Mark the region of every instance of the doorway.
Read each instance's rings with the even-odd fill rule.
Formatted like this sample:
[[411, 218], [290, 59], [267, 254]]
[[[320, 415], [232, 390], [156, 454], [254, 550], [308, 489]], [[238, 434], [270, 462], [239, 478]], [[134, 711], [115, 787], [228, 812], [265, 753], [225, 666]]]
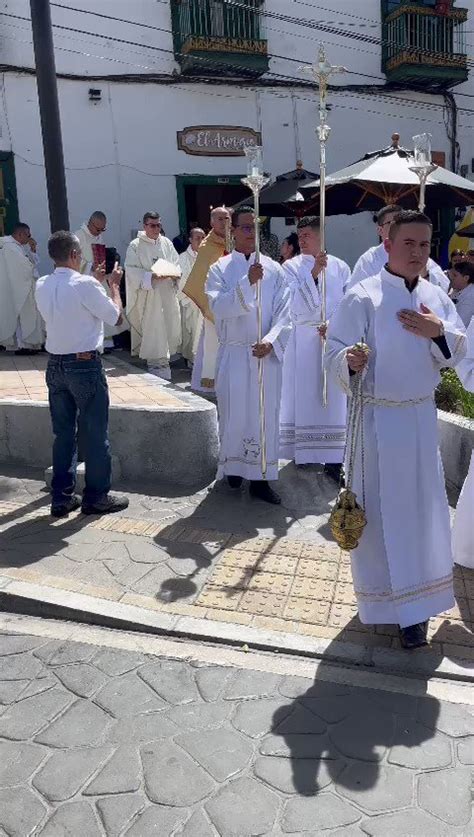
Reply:
[[241, 176], [235, 175], [228, 176], [182, 175], [176, 175], [176, 181], [180, 230], [187, 233], [192, 225], [196, 224], [201, 227], [207, 232], [209, 228], [209, 219], [211, 207], [224, 206], [232, 206], [250, 196], [249, 189], [241, 183]]
[[8, 235], [12, 232], [14, 224], [19, 221], [18, 214], [18, 204], [13, 153], [9, 152], [0, 152], [0, 236]]

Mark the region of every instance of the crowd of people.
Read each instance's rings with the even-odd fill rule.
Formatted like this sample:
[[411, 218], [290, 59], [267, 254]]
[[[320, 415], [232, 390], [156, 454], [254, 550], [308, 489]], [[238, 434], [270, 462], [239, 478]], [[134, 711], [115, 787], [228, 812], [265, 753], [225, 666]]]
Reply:
[[[126, 305], [123, 310], [120, 286], [124, 279], [115, 249], [105, 247], [106, 215], [98, 210], [76, 233], [58, 232], [49, 240], [49, 253], [56, 266], [52, 275], [38, 279], [36, 248], [26, 224], [18, 224], [0, 248], [0, 341], [9, 351], [37, 351], [45, 340], [49, 358], [47, 378], [54, 435], [52, 513], [60, 518], [82, 502], [75, 496], [76, 424], [85, 432], [86, 487], [82, 501], [83, 513], [108, 513], [125, 507], [127, 499], [110, 494], [110, 456], [107, 429], [108, 393], [99, 355], [124, 330], [130, 330], [131, 354], [145, 360], [149, 373], [171, 382], [170, 362], [180, 354], [192, 368], [191, 388], [217, 397], [220, 440], [218, 479], [225, 479], [233, 492], [249, 481], [249, 495], [275, 505], [282, 501], [274, 488], [280, 459], [293, 460], [299, 469], [319, 463], [336, 483], [343, 485], [347, 411], [356, 383], [362, 381], [363, 436], [352, 476], [352, 488], [364, 505], [368, 523], [352, 556], [352, 568], [361, 621], [399, 624], [402, 646], [410, 649], [426, 643], [428, 618], [454, 605], [450, 519], [438, 446], [434, 392], [444, 367], [456, 367], [468, 387], [473, 377], [474, 252], [453, 252], [446, 272], [430, 257], [432, 226], [428, 216], [392, 205], [382, 208], [375, 219], [379, 243], [361, 256], [352, 271], [341, 258], [322, 252], [319, 218], [306, 216], [279, 246], [267, 228], [261, 239], [261, 258], [256, 258], [256, 218], [251, 207], [212, 209], [209, 233], [194, 225], [181, 254], [164, 234], [158, 212], [145, 212], [142, 229], [128, 247], [124, 261]], [[472, 535], [471, 514], [458, 514], [456, 540], [463, 554]], [[463, 495], [466, 508], [466, 492], [474, 490], [474, 474], [469, 475]]]

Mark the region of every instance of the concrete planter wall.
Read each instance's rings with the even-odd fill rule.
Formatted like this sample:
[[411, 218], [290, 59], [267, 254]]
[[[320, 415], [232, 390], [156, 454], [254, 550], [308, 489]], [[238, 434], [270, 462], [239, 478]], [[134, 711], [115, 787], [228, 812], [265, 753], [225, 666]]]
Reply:
[[459, 489], [461, 489], [469, 468], [474, 442], [474, 421], [443, 411], [438, 411], [438, 426], [442, 459], [447, 482]]
[[[111, 407], [109, 426], [112, 453], [118, 460], [120, 473], [125, 480], [148, 482], [165, 482], [185, 487], [204, 487], [215, 477], [218, 453], [218, 436], [216, 407], [212, 404], [192, 394], [183, 394], [182, 400], [187, 402], [187, 409], [173, 410], [163, 408]], [[51, 465], [52, 434], [48, 404], [43, 403], [8, 400], [0, 403], [0, 462], [46, 468]]]

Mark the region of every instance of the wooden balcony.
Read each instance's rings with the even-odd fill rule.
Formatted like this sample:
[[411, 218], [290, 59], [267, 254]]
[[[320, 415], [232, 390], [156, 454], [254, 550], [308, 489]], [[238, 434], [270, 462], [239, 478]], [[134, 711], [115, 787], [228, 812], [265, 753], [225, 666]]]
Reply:
[[230, 77], [258, 77], [268, 70], [267, 40], [262, 36], [262, 0], [243, 0], [242, 7], [234, 0], [171, 0], [173, 39], [175, 56], [181, 67], [182, 74], [209, 77], [223, 76]]
[[[389, 81], [406, 84], [426, 90], [439, 91], [448, 89], [467, 80], [468, 70], [464, 26], [467, 16], [467, 9], [453, 7], [441, 10], [441, 6], [427, 6], [402, 1], [395, 9], [383, 17], [382, 31], [383, 35], [382, 70]], [[387, 8], [387, 0], [382, 0], [382, 15]], [[393, 9], [394, 3], [390, 2], [389, 7]]]

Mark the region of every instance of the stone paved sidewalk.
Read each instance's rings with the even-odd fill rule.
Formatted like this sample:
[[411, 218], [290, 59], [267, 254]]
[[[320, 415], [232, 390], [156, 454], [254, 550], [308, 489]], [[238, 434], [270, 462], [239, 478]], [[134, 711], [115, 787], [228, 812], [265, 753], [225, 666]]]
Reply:
[[467, 837], [472, 834], [470, 766], [474, 763], [473, 707], [423, 696], [422, 683], [410, 694], [329, 682], [318, 666], [315, 680], [247, 668], [173, 659], [106, 645], [108, 632], [100, 640], [77, 642], [11, 631], [0, 633], [0, 833], [12, 837], [120, 837], [169, 837], [251, 837], [379, 835], [383, 837]]
[[[40, 481], [5, 475], [0, 481], [0, 576], [53, 589], [85, 594], [93, 601], [112, 601], [159, 613], [180, 615], [327, 640], [347, 641], [367, 647], [398, 649], [399, 643], [394, 626], [364, 626], [358, 621], [352, 587], [349, 559], [329, 538], [327, 512], [336, 490], [334, 484], [316, 470], [299, 472], [292, 465], [282, 470], [281, 487], [284, 505], [275, 509], [218, 486], [191, 496], [171, 497], [164, 488], [159, 496], [131, 494], [131, 506], [124, 515], [88, 519], [78, 513], [63, 521], [53, 521], [48, 515], [49, 501]], [[474, 572], [455, 568], [456, 608], [431, 621], [430, 634], [433, 649], [439, 654], [471, 663], [474, 659], [473, 625], [474, 615]]]
[[[150, 407], [159, 406], [173, 409], [186, 410], [190, 409], [188, 404], [166, 389], [161, 380], [159, 385], [147, 371], [129, 363], [128, 356], [125, 352], [123, 356], [110, 355], [103, 358], [103, 364], [108, 381], [111, 404], [115, 406], [119, 405]], [[32, 356], [16, 356], [12, 353], [0, 353], [0, 402], [5, 399], [14, 399], [47, 402], [48, 398], [45, 380], [45, 373], [47, 362], [47, 355], [43, 354]]]

